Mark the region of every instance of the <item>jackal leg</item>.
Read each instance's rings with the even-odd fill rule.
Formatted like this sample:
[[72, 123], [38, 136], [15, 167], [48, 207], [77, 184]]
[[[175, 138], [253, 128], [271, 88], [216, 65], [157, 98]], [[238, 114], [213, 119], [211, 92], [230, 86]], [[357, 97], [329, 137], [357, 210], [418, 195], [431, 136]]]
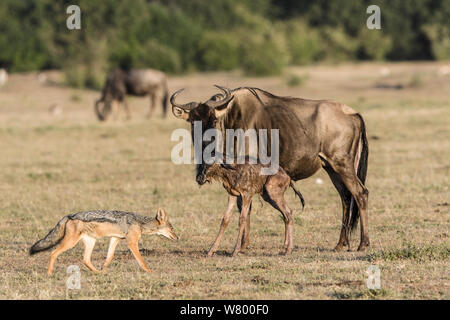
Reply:
[[127, 235], [127, 239], [128, 245], [133, 254], [141, 268], [145, 270], [147, 272], [151, 272], [151, 271], [146, 264], [144, 260], [139, 251], [138, 244], [139, 238], [140, 240], [141, 233], [140, 229], [137, 227], [131, 227], [130, 230]]
[[83, 258], [83, 262], [87, 268], [88, 267], [91, 271], [96, 272], [101, 272], [95, 268], [92, 264], [91, 262], [91, 258], [92, 252], [96, 242], [96, 239], [92, 237], [85, 235], [82, 237], [85, 247], [84, 256]]
[[236, 197], [234, 196], [229, 195], [227, 209], [223, 217], [220, 228], [219, 232], [214, 242], [210, 248], [207, 254], [207, 257], [211, 257], [217, 249], [224, 232], [227, 227], [229, 223], [231, 214], [233, 209], [236, 202]]
[[65, 233], [64, 237], [56, 248], [51, 252], [50, 256], [50, 260], [48, 268], [48, 275], [51, 275], [53, 272], [55, 262], [58, 256], [62, 253], [74, 247], [78, 243], [81, 238], [81, 233], [77, 229], [77, 223], [73, 221], [67, 221], [65, 228]]
[[111, 237], [108, 250], [106, 259], [102, 268], [102, 271], [106, 271], [106, 270], [108, 266], [111, 262], [113, 260], [114, 254], [116, 247], [120, 240], [120, 238], [115, 237]]

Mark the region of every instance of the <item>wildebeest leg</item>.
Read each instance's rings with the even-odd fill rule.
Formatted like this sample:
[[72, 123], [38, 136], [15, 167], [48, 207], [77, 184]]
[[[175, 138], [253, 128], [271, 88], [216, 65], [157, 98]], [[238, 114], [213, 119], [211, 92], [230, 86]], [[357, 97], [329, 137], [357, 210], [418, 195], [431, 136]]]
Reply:
[[236, 197], [230, 195], [228, 201], [228, 206], [222, 220], [219, 232], [214, 242], [209, 250], [207, 254], [208, 257], [211, 257], [217, 249], [224, 232], [228, 225], [232, 211], [236, 202]]
[[120, 104], [119, 106], [119, 101], [115, 100], [114, 99], [111, 103], [111, 113], [112, 111], [114, 121], [117, 121], [118, 119]]
[[237, 239], [235, 247], [232, 253], [232, 256], [235, 256], [240, 252], [241, 248], [243, 234], [246, 226], [246, 223], [250, 206], [251, 202], [251, 197], [246, 195], [242, 197], [242, 209], [240, 213], [239, 222], [239, 230]]
[[[345, 160], [349, 158], [344, 158], [341, 160], [332, 160], [328, 159], [328, 161], [333, 168], [341, 178], [343, 182], [353, 197], [359, 210], [360, 219], [361, 227], [361, 241], [357, 251], [364, 251], [366, 247], [370, 245], [368, 233], [368, 217], [367, 213], [368, 203], [368, 190], [357, 176], [354, 168], [354, 164], [347, 160]], [[351, 209], [349, 207], [349, 212]]]
[[[245, 252], [247, 249], [250, 242], [250, 216], [252, 208], [252, 203], [251, 201], [247, 218], [243, 235], [241, 241], [241, 248], [240, 252]], [[242, 198], [239, 196], [237, 200], [237, 203], [238, 207], [240, 213], [242, 209]]]
[[151, 117], [153, 113], [154, 107], [155, 109], [156, 99], [156, 95], [155, 93], [151, 93], [150, 96], [150, 103], [149, 110], [147, 116], [147, 118], [151, 118]]
[[370, 245], [368, 233], [368, 216], [367, 212], [368, 204], [368, 191], [366, 187], [362, 183], [356, 175], [357, 174], [349, 174], [348, 176], [344, 176], [343, 180], [349, 190], [352, 194], [355, 200], [359, 210], [360, 216], [361, 241], [357, 251], [364, 251], [366, 247]]
[[284, 254], [288, 254], [292, 252], [293, 246], [293, 221], [294, 223], [293, 211], [289, 207], [284, 197], [284, 194], [290, 182], [289, 178], [286, 176], [280, 176], [276, 175], [270, 177], [267, 182], [264, 189], [263, 195], [263, 199], [270, 204], [282, 214], [285, 225]]
[[339, 240], [334, 251], [341, 252], [344, 246], [348, 245], [348, 250], [350, 250], [349, 231], [350, 233], [349, 217], [350, 219], [349, 213], [351, 197], [351, 194], [346, 187], [341, 178], [333, 169], [330, 165], [326, 164], [324, 168], [328, 174], [339, 194], [341, 198], [342, 205], [343, 211], [341, 231]]
[[123, 102], [123, 106], [125, 110], [126, 114], [126, 118], [127, 120], [131, 119], [131, 113], [126, 99], [124, 99]]

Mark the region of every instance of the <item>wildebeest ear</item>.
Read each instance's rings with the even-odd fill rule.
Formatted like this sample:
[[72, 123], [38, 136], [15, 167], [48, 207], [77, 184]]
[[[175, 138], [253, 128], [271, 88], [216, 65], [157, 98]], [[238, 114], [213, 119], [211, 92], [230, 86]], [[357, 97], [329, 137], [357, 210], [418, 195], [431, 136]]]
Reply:
[[189, 111], [182, 108], [181, 107], [173, 106], [172, 109], [172, 113], [173, 113], [175, 117], [186, 120], [189, 118]]
[[218, 119], [228, 113], [231, 108], [232, 103], [231, 103], [234, 98], [234, 96], [232, 96], [229, 100], [222, 105], [217, 107], [215, 107], [214, 112], [217, 119]]
[[167, 215], [164, 209], [163, 208], [159, 208], [157, 212], [156, 219], [159, 223], [163, 222], [167, 220]]

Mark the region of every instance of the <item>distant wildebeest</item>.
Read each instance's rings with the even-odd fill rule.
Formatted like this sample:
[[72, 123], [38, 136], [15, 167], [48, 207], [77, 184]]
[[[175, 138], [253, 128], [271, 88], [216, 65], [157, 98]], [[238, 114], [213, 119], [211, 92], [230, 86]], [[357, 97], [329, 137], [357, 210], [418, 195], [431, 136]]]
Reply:
[[168, 93], [166, 75], [162, 72], [151, 69], [133, 69], [126, 71], [121, 69], [117, 69], [108, 74], [105, 85], [102, 91], [102, 95], [100, 99], [95, 102], [95, 111], [99, 120], [104, 121], [112, 113], [117, 115], [120, 103], [122, 104], [127, 114], [127, 118], [131, 117], [129, 108], [125, 98], [127, 94], [137, 96], [150, 96], [150, 105], [147, 117], [151, 117], [156, 104], [158, 100], [161, 102], [163, 110], [163, 116], [166, 116]]
[[291, 253], [293, 246], [293, 223], [294, 221], [293, 212], [289, 207], [284, 197], [285, 190], [290, 186], [299, 197], [304, 207], [304, 200], [302, 195], [295, 187], [287, 173], [280, 166], [274, 174], [268, 175], [261, 174], [261, 169], [264, 165], [259, 163], [250, 164], [248, 160], [244, 163], [231, 165], [214, 163], [206, 169], [204, 173], [201, 173], [197, 180], [199, 184], [203, 184], [208, 181], [215, 180], [222, 182], [223, 186], [229, 194], [228, 207], [223, 217], [218, 236], [216, 238], [207, 255], [210, 256], [216, 251], [222, 236], [229, 223], [232, 210], [237, 201], [237, 196], [241, 200], [238, 206], [241, 211], [238, 236], [236, 244], [232, 254], [234, 256], [241, 251], [241, 241], [245, 226], [252, 198], [255, 194], [259, 194], [267, 202], [282, 214], [285, 226], [284, 254]]
[[[279, 129], [279, 164], [294, 181], [310, 177], [322, 167], [327, 172], [342, 200], [343, 214], [340, 237], [334, 250], [341, 251], [347, 244], [350, 250], [349, 234], [361, 221], [359, 251], [363, 251], [369, 245], [368, 224], [368, 191], [364, 184], [366, 179], [368, 160], [368, 143], [364, 121], [361, 115], [347, 105], [327, 100], [313, 100], [289, 97], [280, 97], [260, 89], [245, 87], [232, 90], [217, 86], [223, 92], [215, 95], [203, 103], [192, 102], [184, 104], [175, 103], [175, 99], [182, 89], [174, 93], [171, 98], [172, 111], [175, 116], [188, 121], [193, 126], [195, 121], [202, 121], [203, 131], [214, 127], [225, 135], [225, 129]], [[242, 238], [242, 249], [246, 248], [249, 242], [250, 208]], [[196, 165], [197, 178], [205, 173], [210, 165], [204, 162]], [[266, 148], [270, 149], [270, 140]]]
[[8, 79], [8, 74], [6, 70], [2, 68], [1, 70], [0, 68], [0, 87], [1, 87], [6, 84], [6, 83]]

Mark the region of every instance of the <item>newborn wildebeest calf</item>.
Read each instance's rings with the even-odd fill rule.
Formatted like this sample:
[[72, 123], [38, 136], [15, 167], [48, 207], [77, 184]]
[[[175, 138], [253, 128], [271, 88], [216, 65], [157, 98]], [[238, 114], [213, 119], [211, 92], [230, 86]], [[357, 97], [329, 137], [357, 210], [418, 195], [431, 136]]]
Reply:
[[236, 164], [232, 165], [215, 163], [210, 166], [201, 174], [197, 178], [197, 183], [203, 184], [212, 180], [217, 180], [222, 182], [229, 195], [228, 207], [223, 218], [218, 235], [207, 254], [209, 258], [216, 250], [219, 244], [221, 238], [229, 222], [232, 210], [237, 201], [237, 197], [241, 197], [243, 203], [238, 203], [240, 211], [239, 226], [239, 231], [237, 241], [232, 256], [236, 255], [245, 248], [241, 248], [244, 241], [244, 231], [249, 233], [248, 216], [252, 198], [256, 194], [260, 194], [266, 202], [270, 204], [282, 214], [285, 224], [284, 254], [291, 253], [293, 246], [293, 212], [288, 206], [284, 198], [284, 194], [287, 188], [291, 186], [300, 199], [304, 208], [304, 200], [302, 195], [295, 187], [287, 173], [280, 166], [276, 173], [272, 175], [266, 175], [262, 174], [261, 170], [266, 165], [258, 164], [249, 164], [247, 160], [245, 164]]

